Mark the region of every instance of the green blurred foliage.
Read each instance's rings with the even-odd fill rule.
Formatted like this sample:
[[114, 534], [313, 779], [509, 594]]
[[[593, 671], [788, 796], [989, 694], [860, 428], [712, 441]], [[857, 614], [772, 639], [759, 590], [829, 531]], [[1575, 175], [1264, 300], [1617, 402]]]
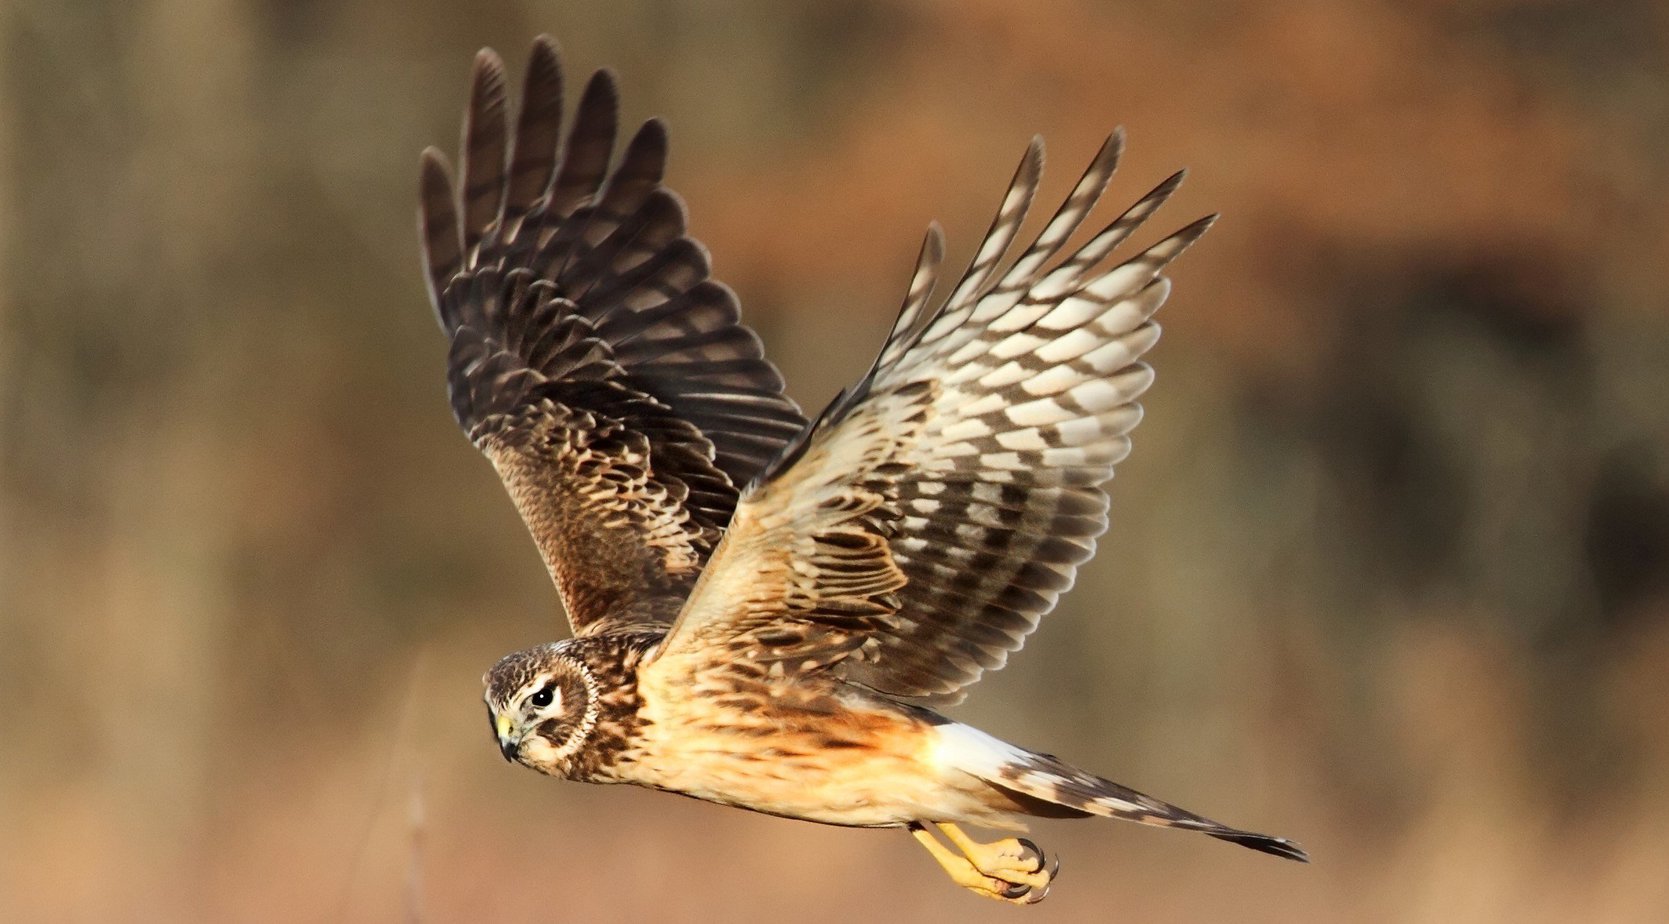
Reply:
[[1131, 147], [1110, 196], [1121, 207], [1184, 163], [1196, 172], [1159, 221], [1169, 228], [1218, 209], [1226, 218], [1178, 265], [1146, 420], [1112, 490], [1114, 526], [1078, 585], [1010, 669], [983, 682], [958, 716], [1233, 823], [1299, 838], [1318, 859], [1309, 869], [1190, 837], [1109, 824], [1043, 823], [1038, 835], [1068, 866], [1042, 919], [1663, 920], [1669, 906], [1669, 411], [1669, 11], [1645, 0], [1453, 0], [1253, 3], [725, 2], [24, 2], [0, 9], [0, 912], [5, 920], [541, 920], [1008, 919], [950, 886], [907, 837], [794, 824], [650, 794], [557, 784], [501, 764], [480, 721], [478, 674], [504, 651], [556, 636], [556, 600], [492, 470], [453, 429], [414, 246], [416, 152], [455, 139], [471, 54], [493, 44], [518, 68], [534, 33], [556, 34], [573, 76], [606, 64], [621, 73], [627, 117], [667, 116], [674, 140], [673, 184], [800, 402], [814, 409], [865, 368], [905, 287], [921, 228], [937, 217], [966, 259], [1031, 133], [1050, 141], [1045, 197], [1059, 196], [1114, 123], [1130, 127]]

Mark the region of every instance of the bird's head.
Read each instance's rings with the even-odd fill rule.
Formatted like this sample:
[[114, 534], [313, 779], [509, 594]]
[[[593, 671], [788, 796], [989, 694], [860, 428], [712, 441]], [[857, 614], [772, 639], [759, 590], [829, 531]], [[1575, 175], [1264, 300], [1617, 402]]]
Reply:
[[486, 703], [493, 732], [504, 757], [550, 775], [565, 776], [572, 757], [583, 746], [596, 725], [599, 712], [597, 680], [582, 661], [566, 653], [567, 643], [560, 642], [515, 652], [501, 659], [484, 677]]

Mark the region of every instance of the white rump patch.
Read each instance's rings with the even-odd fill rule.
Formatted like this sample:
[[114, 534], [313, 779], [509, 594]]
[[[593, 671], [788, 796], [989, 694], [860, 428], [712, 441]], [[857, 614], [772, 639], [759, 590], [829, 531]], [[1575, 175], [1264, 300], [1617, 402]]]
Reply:
[[1025, 765], [1031, 762], [1031, 754], [1020, 747], [1008, 743], [970, 726], [958, 723], [950, 723], [935, 728], [937, 739], [931, 751], [931, 761], [940, 768], [958, 770], [985, 779], [1000, 779], [1003, 766]]

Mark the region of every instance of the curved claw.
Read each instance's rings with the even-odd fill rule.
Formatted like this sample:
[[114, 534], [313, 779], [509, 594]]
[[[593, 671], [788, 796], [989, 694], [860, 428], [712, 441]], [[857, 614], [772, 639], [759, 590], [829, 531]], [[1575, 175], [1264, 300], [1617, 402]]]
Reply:
[[1037, 845], [1021, 836], [1020, 845], [1035, 853], [1039, 863], [1033, 868], [1033, 872], [1041, 872], [1045, 877], [1041, 889], [1029, 886], [1024, 887], [1017, 892], [1013, 889], [1005, 889], [1002, 896], [1011, 901], [1020, 900], [1020, 904], [1037, 904], [1048, 896], [1048, 892], [1055, 887], [1055, 877], [1060, 875], [1060, 856], [1046, 856]]
[[1000, 894], [1003, 899], [1025, 904], [1036, 904], [1048, 896], [1061, 865], [1058, 856], [1049, 856], [1029, 838], [1017, 838], [1023, 850], [1022, 859], [1033, 859], [1032, 872], [1043, 872], [1046, 880], [1040, 888], [1019, 883], [1010, 883]]
[[1004, 889], [999, 893], [1002, 898], [1007, 900], [1014, 901], [1024, 898], [1032, 891], [1032, 887], [1028, 885], [1016, 883], [1008, 883]]
[[1032, 859], [1031, 871], [1035, 872], [1042, 869], [1046, 861], [1046, 856], [1042, 849], [1033, 841], [1028, 838], [1022, 837], [1017, 839], [1023, 851], [1021, 859]]
[[1029, 905], [1040, 903], [1049, 895], [1054, 882], [1050, 881], [1045, 883], [1041, 887], [1023, 886], [1010, 886], [1001, 893], [1001, 899], [1017, 904]]

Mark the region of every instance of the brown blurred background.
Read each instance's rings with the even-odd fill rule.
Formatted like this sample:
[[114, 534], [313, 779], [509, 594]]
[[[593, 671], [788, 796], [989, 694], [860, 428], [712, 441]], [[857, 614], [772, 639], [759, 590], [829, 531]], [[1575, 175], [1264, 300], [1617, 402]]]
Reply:
[[[21, 2], [0, 8], [0, 920], [1086, 920], [1659, 921], [1669, 919], [1669, 24], [1662, 2], [1557, 0], [1124, 3], [421, 2]], [[1201, 838], [1113, 823], [1040, 823], [1035, 834], [1066, 866], [1047, 904], [1017, 912], [961, 894], [905, 835], [797, 824], [635, 790], [562, 785], [502, 764], [481, 721], [479, 674], [503, 652], [558, 635], [554, 593], [494, 474], [454, 429], [443, 393], [443, 349], [420, 283], [413, 224], [418, 150], [455, 141], [472, 52], [490, 43], [519, 71], [533, 34], [558, 36], [573, 74], [616, 67], [630, 121], [660, 113], [673, 129], [673, 183], [801, 403], [813, 410], [866, 367], [902, 294], [923, 226], [943, 220], [956, 264], [970, 254], [1029, 136], [1047, 136], [1051, 208], [1115, 123], [1132, 138], [1110, 198], [1121, 208], [1181, 164], [1195, 173], [1146, 238], [1218, 209], [1222, 223], [1178, 265], [1146, 421], [1112, 491], [1114, 526], [1077, 587], [1009, 670], [987, 679], [955, 715], [1232, 823], [1299, 838], [1317, 858], [1307, 869]]]

